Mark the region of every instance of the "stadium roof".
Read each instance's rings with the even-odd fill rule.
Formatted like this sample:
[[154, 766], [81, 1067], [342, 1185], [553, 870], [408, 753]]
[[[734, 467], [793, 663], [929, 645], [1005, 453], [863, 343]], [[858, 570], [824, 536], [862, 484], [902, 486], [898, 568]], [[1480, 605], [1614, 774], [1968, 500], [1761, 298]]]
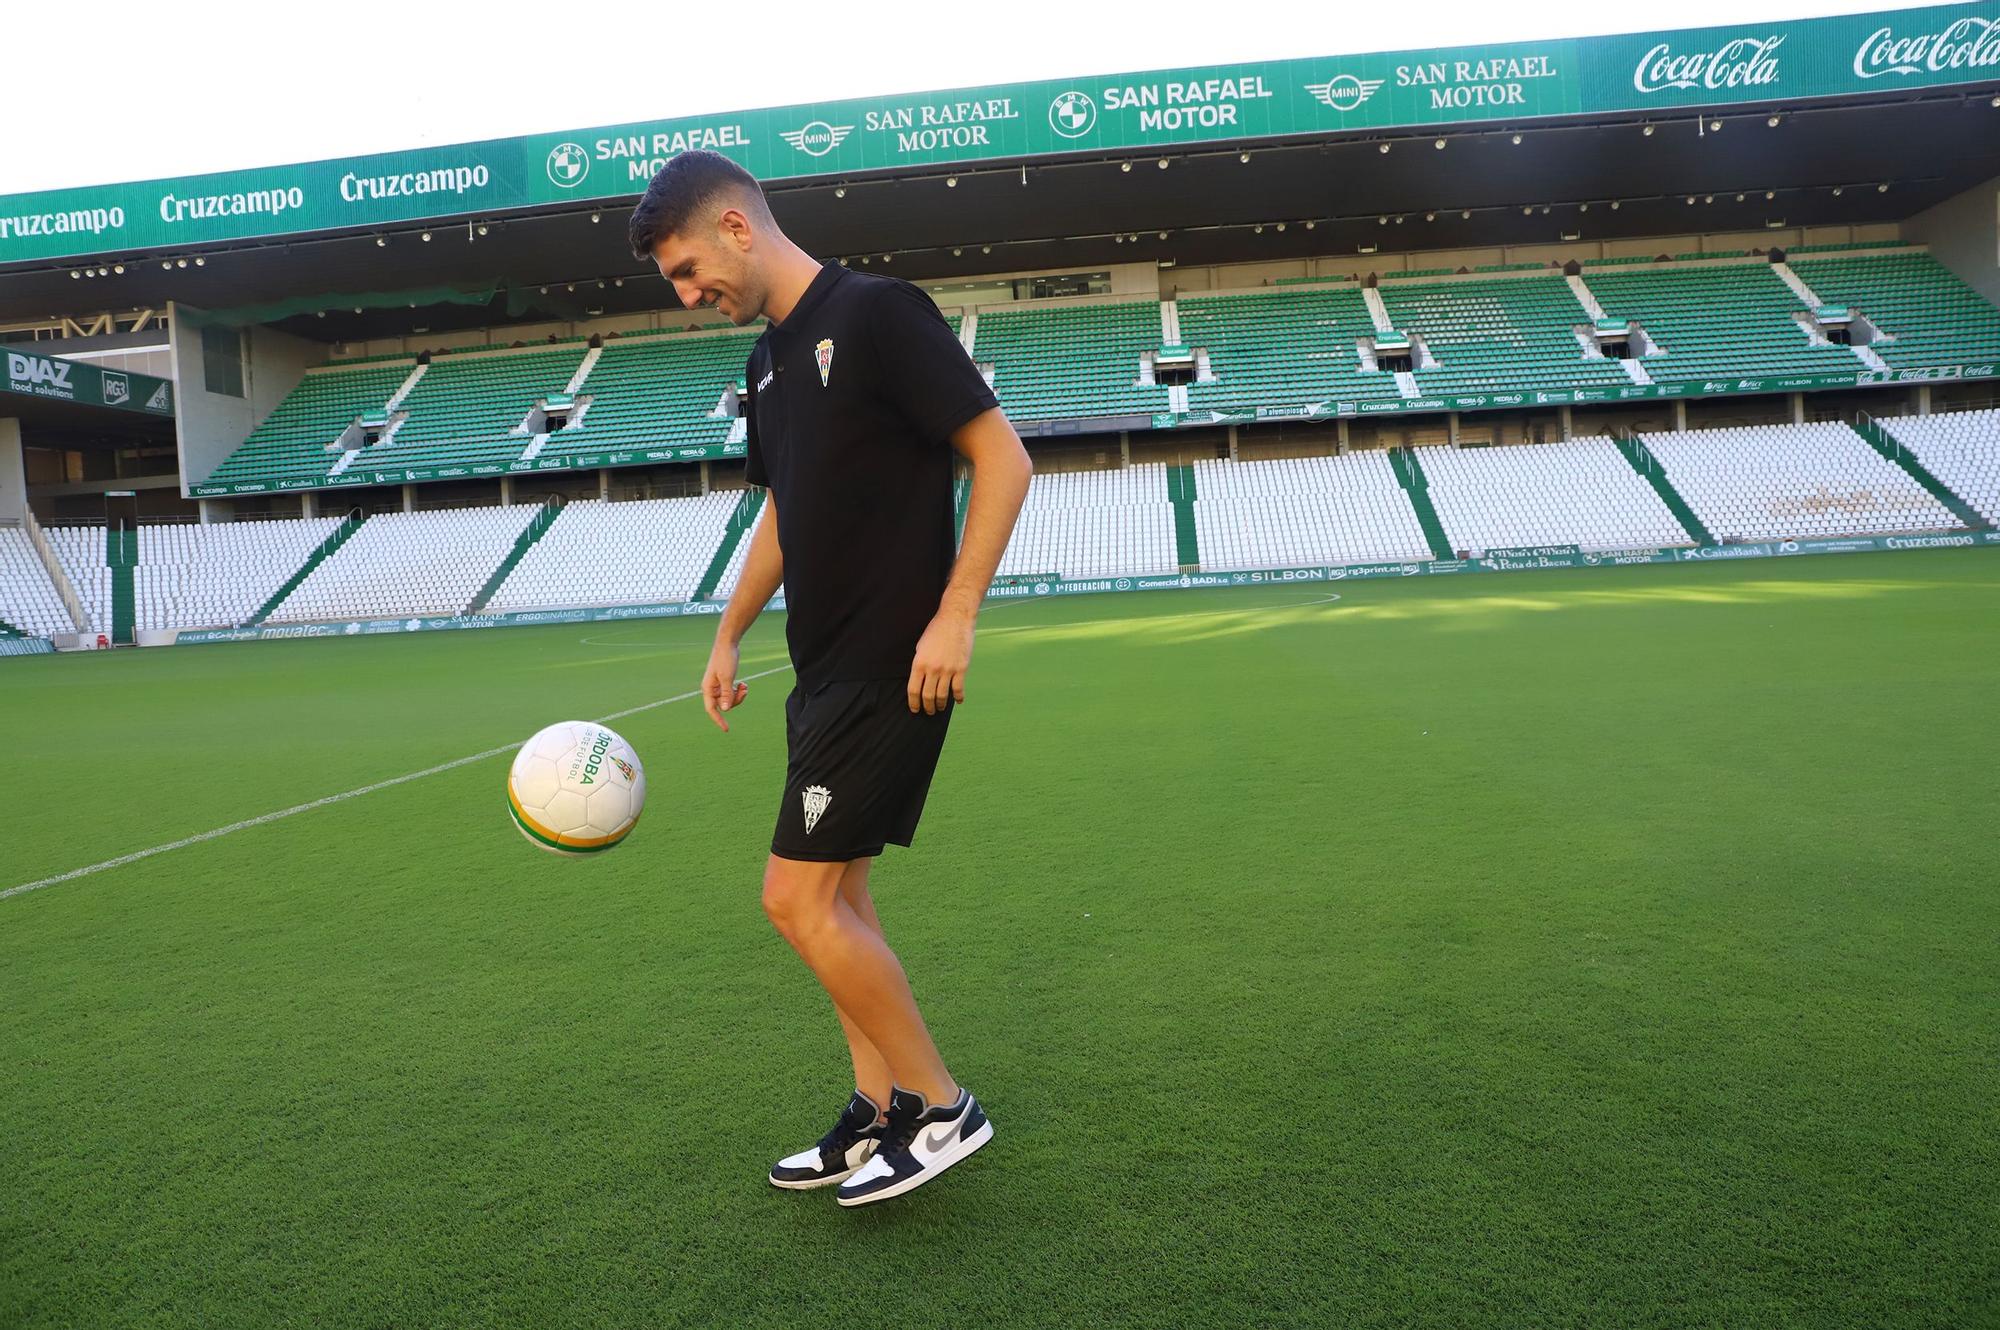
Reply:
[[40, 318], [72, 308], [183, 302], [324, 337], [659, 307], [662, 286], [618, 281], [639, 271], [623, 246], [622, 212], [664, 158], [691, 146], [718, 147], [768, 181], [785, 225], [814, 253], [892, 263], [889, 271], [923, 279], [1168, 258], [1180, 263], [1441, 248], [1897, 220], [2000, 172], [2000, 3], [1967, 4], [1771, 24], [1295, 60], [1051, 81], [737, 112], [237, 172], [0, 198], [0, 318]]

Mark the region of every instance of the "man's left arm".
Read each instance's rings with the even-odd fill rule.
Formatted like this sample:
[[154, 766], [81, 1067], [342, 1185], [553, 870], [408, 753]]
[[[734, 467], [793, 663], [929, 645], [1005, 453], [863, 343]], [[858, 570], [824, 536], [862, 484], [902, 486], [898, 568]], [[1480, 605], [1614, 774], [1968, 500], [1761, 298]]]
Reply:
[[972, 653], [976, 615], [1007, 545], [1029, 487], [1033, 466], [1013, 427], [998, 407], [987, 409], [951, 433], [952, 447], [973, 465], [973, 481], [960, 549], [937, 613], [918, 642], [908, 684], [910, 711], [936, 714], [948, 701], [965, 702], [964, 682]]

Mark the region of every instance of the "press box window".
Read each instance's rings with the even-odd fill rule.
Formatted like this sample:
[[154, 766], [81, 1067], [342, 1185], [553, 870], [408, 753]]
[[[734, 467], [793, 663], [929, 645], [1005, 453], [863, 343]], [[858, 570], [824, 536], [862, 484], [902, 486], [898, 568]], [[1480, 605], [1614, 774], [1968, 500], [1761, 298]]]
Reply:
[[241, 339], [237, 330], [223, 327], [202, 328], [202, 352], [205, 389], [211, 394], [240, 398], [244, 397]]

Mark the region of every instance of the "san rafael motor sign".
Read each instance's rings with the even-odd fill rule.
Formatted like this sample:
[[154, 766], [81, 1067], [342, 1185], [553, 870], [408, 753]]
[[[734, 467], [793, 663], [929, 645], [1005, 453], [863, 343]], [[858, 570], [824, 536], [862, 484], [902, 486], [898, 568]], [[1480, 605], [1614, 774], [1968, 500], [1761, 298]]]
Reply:
[[201, 176], [0, 197], [0, 265], [236, 240], [488, 216], [551, 204], [631, 198], [671, 157], [694, 148], [724, 152], [764, 180], [797, 179], [1089, 152], [1148, 151], [1218, 142], [1700, 106], [1707, 109], [2000, 80], [2000, 0], [1973, 3], [1765, 24], [1307, 58], [1070, 78], [724, 112]]
[[[43, 355], [28, 349], [0, 348], [5, 371], [0, 387], [7, 393], [46, 400], [135, 411], [158, 416], [173, 416], [172, 386], [169, 381], [138, 373], [100, 368], [83, 362]], [[5, 405], [0, 405], [0, 416], [6, 413]]]

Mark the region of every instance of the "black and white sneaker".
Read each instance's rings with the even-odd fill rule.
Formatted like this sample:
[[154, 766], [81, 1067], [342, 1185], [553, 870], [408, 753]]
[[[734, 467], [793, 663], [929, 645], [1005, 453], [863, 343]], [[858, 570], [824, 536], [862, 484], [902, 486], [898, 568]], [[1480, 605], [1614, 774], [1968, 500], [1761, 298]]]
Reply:
[[840, 1206], [857, 1206], [888, 1199], [923, 1185], [992, 1139], [993, 1127], [970, 1093], [962, 1088], [953, 1104], [931, 1106], [920, 1092], [896, 1087], [892, 1092], [883, 1139], [872, 1157], [841, 1185], [836, 1197]]
[[816, 1188], [846, 1180], [874, 1155], [886, 1128], [879, 1122], [880, 1106], [857, 1089], [836, 1123], [814, 1147], [779, 1161], [772, 1169], [768, 1179], [774, 1187], [799, 1190]]

